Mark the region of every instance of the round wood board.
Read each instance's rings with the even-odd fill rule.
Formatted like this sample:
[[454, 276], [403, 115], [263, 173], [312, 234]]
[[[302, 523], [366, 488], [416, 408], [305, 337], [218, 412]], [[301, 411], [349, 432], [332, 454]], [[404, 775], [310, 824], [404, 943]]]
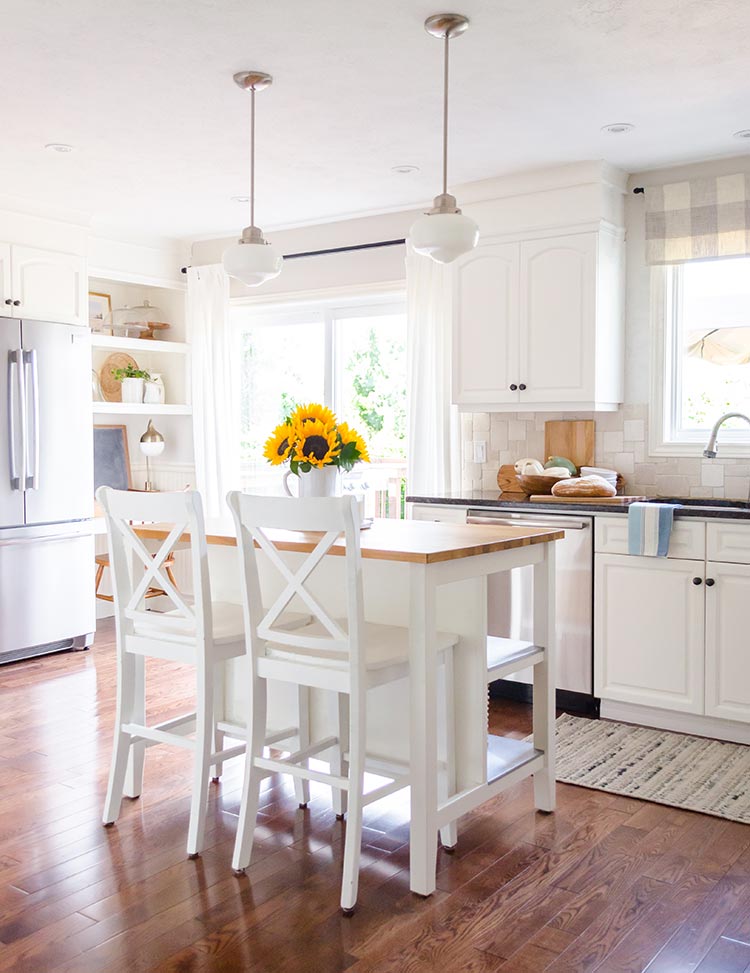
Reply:
[[133, 357], [123, 352], [114, 352], [107, 357], [102, 365], [99, 373], [103, 399], [108, 402], [122, 402], [122, 387], [121, 382], [116, 380], [112, 374], [113, 370], [131, 365], [137, 369], [137, 363]]

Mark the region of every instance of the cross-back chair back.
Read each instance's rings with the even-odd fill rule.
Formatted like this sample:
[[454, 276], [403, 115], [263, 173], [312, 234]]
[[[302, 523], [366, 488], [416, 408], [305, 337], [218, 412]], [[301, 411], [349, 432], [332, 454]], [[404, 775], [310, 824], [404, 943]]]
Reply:
[[[119, 644], [125, 649], [140, 621], [152, 627], [158, 622], [159, 614], [148, 610], [147, 599], [149, 589], [160, 588], [170, 603], [169, 620], [171, 631], [195, 639], [210, 639], [212, 628], [211, 595], [203, 514], [200, 495], [194, 491], [167, 493], [144, 493], [116, 490], [105, 486], [98, 489], [96, 496], [105, 513], [114, 583], [114, 601]], [[166, 569], [168, 559], [179, 543], [189, 546], [193, 595], [189, 597], [175, 587]], [[134, 529], [133, 524], [158, 523], [169, 531], [155, 552], [150, 550]]]
[[[251, 654], [255, 658], [263, 654], [265, 642], [269, 642], [319, 658], [339, 660], [355, 668], [361, 664], [361, 635], [363, 623], [363, 600], [360, 538], [356, 502], [352, 497], [330, 498], [287, 498], [255, 496], [232, 491], [227, 498], [234, 517], [246, 592], [246, 630], [249, 634]], [[343, 537], [346, 546], [342, 566], [345, 594], [345, 619], [340, 610], [332, 612], [318, 592], [314, 595], [308, 586], [316, 570], [336, 542]], [[274, 532], [287, 530], [308, 532], [313, 549], [299, 566], [290, 566], [279, 546], [284, 536]], [[295, 598], [316, 624], [315, 634], [279, 628], [277, 622]], [[268, 563], [281, 578], [282, 590], [267, 606], [263, 601], [258, 566], [257, 549], [264, 553]]]

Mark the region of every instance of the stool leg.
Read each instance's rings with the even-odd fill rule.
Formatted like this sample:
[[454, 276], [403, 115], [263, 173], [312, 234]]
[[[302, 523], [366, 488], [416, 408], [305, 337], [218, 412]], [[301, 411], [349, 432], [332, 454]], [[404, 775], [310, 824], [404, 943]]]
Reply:
[[349, 783], [348, 806], [341, 895], [341, 908], [346, 915], [353, 913], [357, 898], [362, 830], [365, 758], [366, 700], [365, 692], [360, 692], [357, 698], [350, 701], [349, 742], [349, 764], [348, 773]]
[[[456, 793], [457, 786], [456, 781], [455, 720], [455, 703], [453, 669], [454, 664], [452, 647], [445, 652], [443, 659], [443, 683], [445, 734], [445, 750], [446, 768], [440, 779], [440, 791], [442, 799], [445, 800]], [[457, 844], [458, 836], [458, 821], [454, 820], [440, 828], [440, 838], [442, 846], [447, 850], [453, 850]]]
[[213, 742], [213, 712], [214, 694], [213, 675], [214, 665], [206, 660], [205, 652], [196, 667], [196, 723], [193, 784], [187, 847], [188, 856], [195, 859], [200, 853], [203, 846], [208, 796], [209, 777]]
[[[218, 663], [214, 668], [214, 678], [215, 682], [214, 689], [213, 728], [213, 747], [214, 753], [220, 753], [224, 746], [225, 733], [217, 728], [217, 723], [224, 719], [225, 669], [225, 663]], [[213, 782], [219, 781], [223, 771], [223, 760], [217, 760], [213, 766]]]
[[[348, 763], [345, 756], [349, 748], [349, 696], [345, 693], [336, 693], [337, 729], [338, 744], [331, 759], [331, 773], [339, 776], [348, 776]], [[337, 788], [333, 788], [332, 803], [337, 820], [342, 820], [347, 810], [347, 791]]]
[[[142, 794], [146, 744], [144, 740], [131, 743], [125, 783], [125, 795], [131, 798], [137, 798]], [[132, 656], [132, 687], [133, 691], [130, 720], [135, 723], [145, 725], [145, 659], [141, 656]]]
[[[310, 713], [309, 709], [310, 691], [308, 686], [298, 686], [298, 726], [299, 748], [303, 749], [310, 745]], [[294, 777], [295, 796], [300, 808], [306, 808], [310, 801], [310, 781]], [[303, 766], [309, 767], [309, 761], [304, 761]]]
[[246, 759], [239, 819], [232, 863], [233, 870], [238, 874], [244, 872], [250, 863], [259, 801], [260, 784], [264, 774], [255, 764], [255, 758], [262, 756], [266, 731], [267, 680], [252, 676], [252, 707], [247, 729]]
[[121, 730], [122, 725], [131, 721], [133, 708], [134, 670], [135, 658], [131, 655], [118, 653], [118, 669], [115, 731], [111, 767], [102, 820], [104, 825], [109, 825], [115, 822], [119, 816], [131, 746], [131, 736]]

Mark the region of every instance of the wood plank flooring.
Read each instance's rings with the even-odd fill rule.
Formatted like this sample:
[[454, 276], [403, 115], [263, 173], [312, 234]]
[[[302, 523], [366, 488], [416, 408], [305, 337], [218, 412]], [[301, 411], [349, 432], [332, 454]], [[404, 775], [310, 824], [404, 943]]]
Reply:
[[[559, 784], [559, 810], [553, 815], [535, 814], [529, 781], [464, 818], [455, 855], [439, 854], [438, 891], [427, 901], [409, 893], [407, 799], [398, 795], [366, 809], [360, 898], [356, 915], [343, 919], [338, 904], [344, 825], [335, 820], [325, 788], [315, 786], [309, 811], [298, 810], [289, 782], [271, 778], [262, 796], [258, 839], [247, 876], [237, 879], [229, 869], [242, 779], [240, 760], [228, 763], [221, 784], [211, 788], [206, 850], [197, 861], [186, 860], [185, 845], [189, 804], [190, 754], [159, 747], [149, 750], [143, 798], [126, 802], [120, 822], [110, 830], [100, 824], [112, 733], [115, 675], [113, 628], [104, 622], [91, 652], [63, 654], [0, 668], [0, 971], [74, 973], [105, 971], [256, 971], [260, 973], [564, 973], [738, 973], [750, 971], [750, 826]], [[155, 662], [148, 670], [148, 695], [155, 714], [175, 715], [189, 707], [192, 670]], [[495, 732], [529, 732], [531, 716], [524, 705], [492, 701], [490, 718]]]

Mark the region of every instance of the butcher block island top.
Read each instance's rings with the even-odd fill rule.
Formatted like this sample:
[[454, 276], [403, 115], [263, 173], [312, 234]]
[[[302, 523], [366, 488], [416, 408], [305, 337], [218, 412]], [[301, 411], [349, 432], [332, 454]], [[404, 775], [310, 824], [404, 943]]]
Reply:
[[[360, 531], [362, 558], [428, 564], [488, 554], [536, 544], [544, 544], [564, 538], [564, 531], [545, 528], [449, 524], [403, 520], [376, 519], [370, 528]], [[314, 549], [322, 534], [315, 532], [268, 530], [268, 536], [280, 550], [308, 553]], [[207, 542], [214, 545], [236, 546], [234, 523], [230, 521], [207, 521], [206, 526]], [[148, 524], [134, 528], [142, 538], [164, 540], [172, 529], [168, 525]], [[342, 555], [345, 548], [344, 540], [340, 538], [328, 553]]]

